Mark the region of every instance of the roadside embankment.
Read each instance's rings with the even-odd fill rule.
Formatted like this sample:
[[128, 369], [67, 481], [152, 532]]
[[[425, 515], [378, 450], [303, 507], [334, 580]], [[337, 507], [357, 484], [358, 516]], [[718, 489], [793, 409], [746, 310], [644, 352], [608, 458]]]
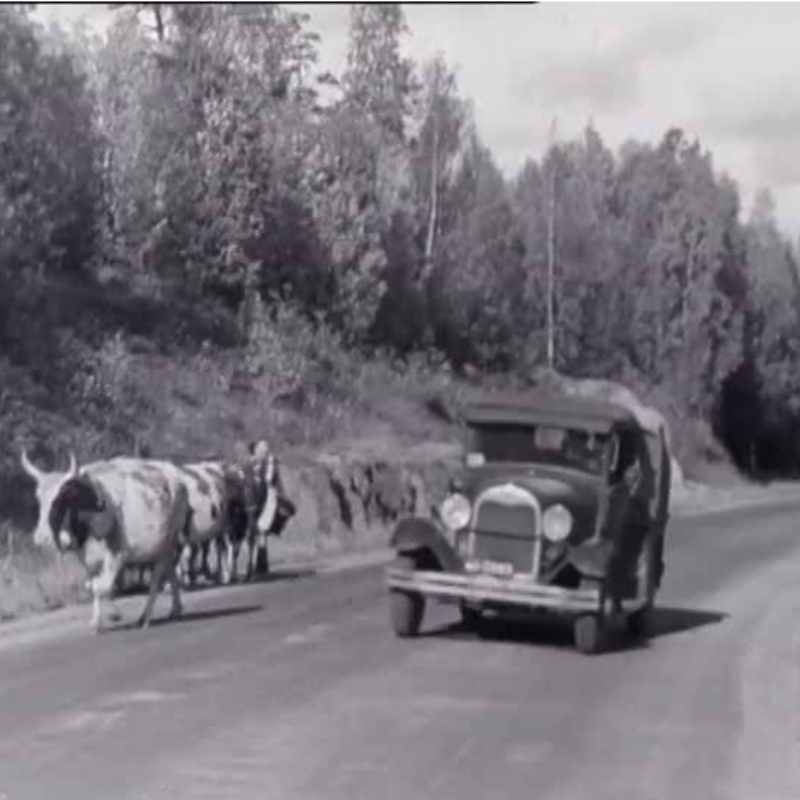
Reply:
[[[354, 565], [379, 560], [385, 551], [388, 533], [393, 523], [405, 514], [426, 514], [444, 497], [449, 479], [460, 463], [459, 446], [434, 442], [399, 448], [378, 440], [351, 442], [316, 456], [298, 454], [284, 458], [282, 472], [285, 488], [299, 510], [280, 538], [270, 540], [271, 555], [274, 566], [306, 564], [318, 567], [339, 562]], [[0, 564], [0, 620], [12, 619], [83, 602], [87, 599], [82, 570], [73, 557], [56, 558], [52, 553], [34, 552], [17, 544]], [[790, 499], [797, 490], [792, 483], [717, 489], [689, 483], [674, 488], [671, 508], [673, 516], [682, 517]], [[16, 531], [15, 541], [19, 543], [23, 535]]]

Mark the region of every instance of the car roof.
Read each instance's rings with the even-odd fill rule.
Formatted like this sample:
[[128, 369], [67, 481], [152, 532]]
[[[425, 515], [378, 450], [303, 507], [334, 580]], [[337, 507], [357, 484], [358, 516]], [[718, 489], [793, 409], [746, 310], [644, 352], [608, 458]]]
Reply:
[[504, 393], [475, 395], [467, 402], [463, 416], [469, 425], [491, 424], [545, 424], [604, 432], [617, 428], [640, 429], [637, 419], [631, 411], [619, 404], [601, 399], [535, 390], [522, 393]]

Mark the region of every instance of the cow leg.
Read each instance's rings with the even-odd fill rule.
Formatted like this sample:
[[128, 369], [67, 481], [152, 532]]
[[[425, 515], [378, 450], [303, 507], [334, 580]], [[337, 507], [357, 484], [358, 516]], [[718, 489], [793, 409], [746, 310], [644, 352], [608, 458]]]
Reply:
[[235, 541], [231, 549], [231, 562], [230, 566], [231, 572], [231, 582], [234, 583], [238, 582], [239, 578], [238, 572], [239, 570], [239, 560], [241, 551], [242, 543], [241, 541]]
[[190, 546], [189, 555], [188, 585], [192, 587], [197, 586], [200, 574], [204, 572], [204, 555], [202, 543], [193, 542]]
[[199, 570], [197, 565], [198, 559], [201, 555], [200, 547], [195, 543], [192, 543], [190, 551], [189, 566], [189, 585], [193, 587], [197, 585], [198, 574]]
[[217, 547], [218, 557], [218, 568], [219, 582], [224, 585], [230, 582], [228, 566], [228, 550], [229, 544], [226, 537], [224, 537], [219, 540]]
[[93, 633], [99, 633], [101, 627], [102, 617], [102, 609], [101, 596], [97, 584], [97, 578], [92, 578], [90, 581], [92, 596], [92, 611], [89, 626]]
[[101, 572], [90, 580], [93, 599], [92, 615], [90, 621], [90, 627], [93, 632], [98, 633], [102, 625], [102, 601], [107, 598], [112, 604], [112, 618], [120, 619], [121, 615], [113, 602], [113, 590], [120, 571], [122, 567], [122, 559], [117, 555], [108, 554], [105, 558]]
[[167, 570], [168, 563], [167, 558], [167, 553], [159, 559], [154, 568], [148, 598], [143, 611], [137, 622], [137, 626], [141, 628], [147, 628], [150, 623], [155, 602], [157, 597], [161, 590]]
[[110, 609], [108, 617], [110, 622], [119, 622], [123, 616], [116, 603], [116, 597], [121, 586], [123, 592], [129, 591], [132, 580], [132, 574], [135, 568], [127, 567], [120, 568], [114, 581], [112, 590], [108, 595], [107, 599]]
[[212, 581], [212, 576], [209, 564], [209, 557], [211, 542], [209, 541], [204, 541], [201, 546], [202, 559], [201, 562], [201, 571], [206, 580], [210, 582]]
[[179, 617], [183, 614], [183, 606], [180, 594], [180, 585], [176, 575], [172, 575], [169, 580], [172, 593], [172, 604], [169, 616], [170, 619], [175, 619]]
[[225, 550], [222, 570], [222, 584], [227, 585], [233, 581], [234, 573], [235, 560], [234, 551], [234, 546], [231, 540], [227, 536], [224, 545]]
[[245, 568], [243, 578], [243, 582], [250, 582], [252, 571], [251, 572], [252, 557], [252, 537], [248, 534], [242, 544], [242, 548], [245, 552]]
[[225, 544], [225, 536], [221, 534], [214, 539], [214, 547], [216, 555], [216, 560], [215, 579], [218, 584], [223, 582], [224, 570]]
[[250, 534], [247, 540], [247, 563], [245, 579], [248, 582], [252, 581], [254, 574], [256, 547], [256, 539], [254, 535]]
[[197, 586], [198, 574], [198, 565], [199, 549], [197, 544], [193, 542], [191, 546], [189, 564], [189, 585], [193, 587]]
[[187, 570], [185, 566], [185, 548], [181, 548], [181, 553], [176, 566], [176, 575], [181, 584], [185, 585], [188, 579], [187, 576]]
[[174, 619], [180, 617], [183, 612], [183, 606], [180, 592], [181, 588], [177, 573], [177, 564], [179, 559], [180, 551], [178, 551], [178, 557], [173, 559], [168, 567], [168, 579], [171, 588], [172, 602], [169, 618]]

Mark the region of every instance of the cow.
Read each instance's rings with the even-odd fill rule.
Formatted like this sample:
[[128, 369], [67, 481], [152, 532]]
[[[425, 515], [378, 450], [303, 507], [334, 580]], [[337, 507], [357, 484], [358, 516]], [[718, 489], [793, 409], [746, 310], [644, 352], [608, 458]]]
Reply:
[[221, 462], [209, 461], [181, 464], [165, 460], [148, 459], [144, 462], [161, 473], [175, 490], [180, 486], [186, 491], [190, 510], [190, 517], [182, 544], [181, 562], [185, 562], [185, 568], [178, 567], [183, 574], [183, 584], [194, 585], [197, 579], [196, 559], [202, 555], [202, 571], [207, 578], [211, 577], [208, 565], [208, 553], [212, 544], [216, 544], [218, 549], [218, 564], [221, 563], [221, 538], [224, 529], [227, 506], [224, 479], [224, 466]]
[[247, 580], [252, 576], [259, 543], [266, 552], [266, 540], [262, 544], [256, 541], [260, 521], [265, 532], [274, 518], [291, 516], [295, 507], [285, 498], [278, 499], [279, 479], [277, 460], [269, 451], [267, 443], [263, 440], [248, 447], [238, 446], [234, 459], [180, 464], [162, 460], [149, 460], [145, 462], [162, 471], [173, 486], [183, 484], [188, 492], [191, 517], [183, 547], [182, 560], [186, 564], [185, 583], [195, 585], [198, 575], [197, 561], [200, 557], [200, 571], [208, 578], [212, 577], [208, 564], [209, 551], [213, 545], [216, 550], [217, 571], [215, 577], [225, 585], [236, 580], [238, 557], [242, 543], [248, 546]]
[[185, 486], [171, 484], [159, 470], [150, 468], [140, 459], [122, 457], [90, 463], [80, 468], [72, 452], [67, 472], [46, 472], [36, 467], [23, 449], [21, 455], [22, 468], [35, 481], [39, 510], [32, 541], [39, 547], [54, 545], [61, 552], [74, 550], [88, 573], [88, 584], [92, 594], [91, 630], [98, 633], [102, 626], [103, 600], [110, 600], [114, 619], [120, 618], [114, 603], [115, 586], [123, 568], [149, 565], [154, 569], [148, 598], [137, 622], [138, 627], [149, 627], [155, 602], [164, 584], [169, 582], [172, 593], [171, 619], [179, 617], [183, 610], [177, 571], [180, 546], [191, 514]]

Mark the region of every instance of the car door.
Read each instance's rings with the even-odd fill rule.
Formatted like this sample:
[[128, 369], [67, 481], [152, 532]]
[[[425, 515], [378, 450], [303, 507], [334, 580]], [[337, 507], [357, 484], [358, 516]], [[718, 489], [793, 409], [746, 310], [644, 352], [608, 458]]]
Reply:
[[663, 427], [657, 432], [647, 433], [646, 439], [649, 461], [653, 465], [654, 489], [649, 504], [651, 530], [650, 534], [653, 544], [655, 573], [653, 580], [656, 588], [660, 587], [664, 569], [664, 540], [666, 528], [669, 517], [669, 510], [671, 483], [671, 458], [667, 444], [666, 433]]

